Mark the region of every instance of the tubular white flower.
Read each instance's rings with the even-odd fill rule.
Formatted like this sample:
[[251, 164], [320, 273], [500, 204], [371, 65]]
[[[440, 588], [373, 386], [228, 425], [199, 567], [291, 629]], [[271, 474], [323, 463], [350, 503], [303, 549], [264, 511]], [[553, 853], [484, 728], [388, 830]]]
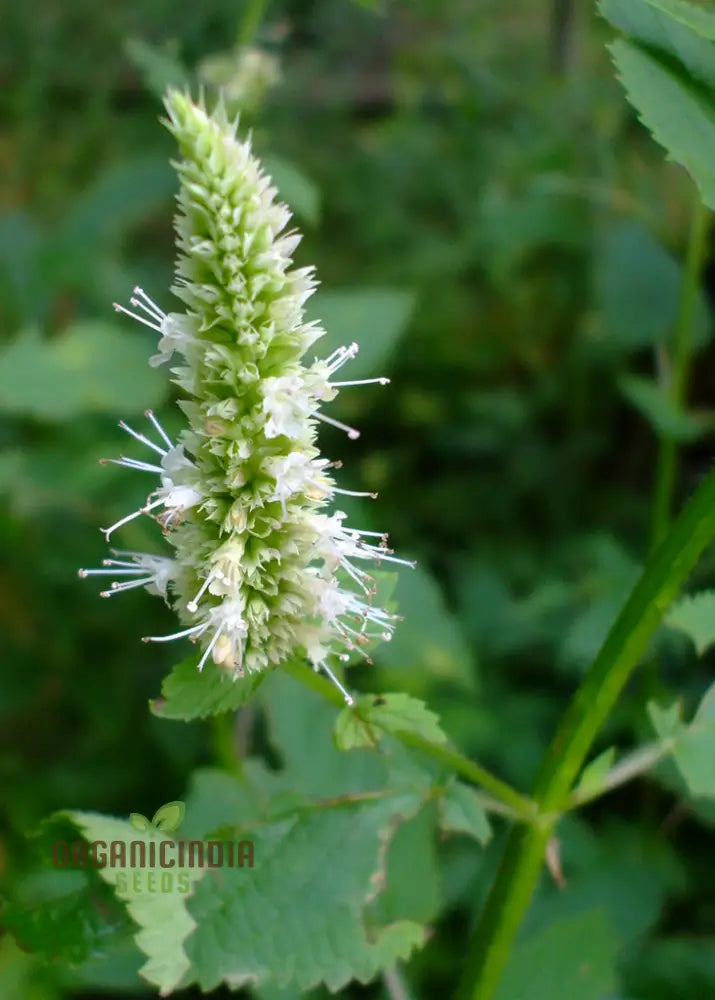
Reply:
[[394, 557], [383, 534], [345, 527], [345, 514], [323, 510], [334, 495], [373, 496], [337, 487], [329, 473], [334, 464], [321, 457], [315, 441], [319, 422], [330, 423], [355, 438], [360, 432], [321, 411], [343, 388], [389, 382], [384, 378], [333, 381], [337, 372], [357, 354], [357, 343], [341, 347], [324, 360], [302, 361], [308, 349], [324, 334], [320, 326], [303, 320], [303, 305], [316, 286], [312, 268], [291, 269], [291, 256], [301, 236], [284, 230], [291, 216], [245, 142], [240, 142], [221, 105], [211, 114], [184, 95], [172, 90], [166, 100], [170, 130], [180, 145], [178, 213], [176, 224], [179, 255], [173, 292], [184, 304], [184, 312], [166, 314], [141, 288], [135, 288], [127, 306], [114, 307], [160, 335], [152, 366], [179, 356], [180, 365], [171, 371], [184, 396], [181, 407], [189, 422], [175, 444], [149, 410], [150, 434], [120, 424], [145, 455], [108, 460], [124, 467], [159, 477], [145, 504], [103, 531], [107, 538], [143, 513], [157, 519], [174, 551], [172, 559], [130, 552], [82, 574], [115, 576], [108, 594], [139, 586], [161, 595], [175, 608], [183, 626], [171, 635], [146, 637], [151, 643], [186, 638], [200, 645], [199, 670], [210, 660], [233, 677], [277, 666], [289, 657], [304, 656], [331, 678], [349, 702], [351, 698], [329, 665], [331, 655], [345, 662], [354, 653], [367, 658], [366, 645], [390, 638], [397, 617], [372, 604], [377, 586], [366, 565], [407, 562]]

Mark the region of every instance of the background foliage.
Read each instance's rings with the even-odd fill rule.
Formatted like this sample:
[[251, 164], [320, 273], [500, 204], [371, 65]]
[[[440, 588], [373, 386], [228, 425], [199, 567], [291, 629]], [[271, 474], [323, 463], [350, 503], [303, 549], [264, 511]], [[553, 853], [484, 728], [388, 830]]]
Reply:
[[[638, 0], [624, 22], [621, 4], [604, 0], [603, 11], [625, 34], [608, 53], [615, 30], [585, 5], [536, 0], [358, 5], [342, 0], [275, 0], [253, 37], [276, 60], [281, 79], [243, 98], [243, 119], [305, 234], [298, 262], [316, 263], [323, 285], [310, 306], [336, 343], [361, 341], [355, 377], [388, 373], [393, 385], [341, 397], [340, 416], [363, 429], [358, 443], [325, 433], [325, 444], [360, 488], [380, 491], [377, 527], [388, 526], [396, 548], [420, 560], [416, 571], [399, 575], [394, 594], [404, 621], [392, 642], [349, 676], [364, 691], [399, 690], [427, 701], [454, 743], [521, 788], [527, 788], [563, 705], [596, 652], [652, 544], [654, 467], [664, 440], [682, 448], [677, 507], [712, 463], [712, 265], [698, 291], [688, 408], [664, 394], [658, 381], [673, 343], [693, 187], [683, 169], [668, 162], [625, 100], [611, 58], [642, 118], [658, 137], [672, 128], [668, 99], [705, 107], [703, 94], [713, 83], [712, 40], [675, 36]], [[328, 986], [377, 971], [375, 928], [400, 928], [390, 954], [405, 954], [427, 925], [426, 945], [401, 970], [345, 992], [352, 997], [442, 996], [452, 987], [474, 913], [488, 888], [504, 831], [464, 790], [430, 770], [416, 772], [396, 746], [339, 753], [329, 737], [335, 712], [286, 675], [272, 676], [251, 705], [211, 723], [175, 721], [182, 709], [147, 711], [173, 661], [171, 649], [142, 647], [139, 636], [169, 631], [170, 613], [140, 592], [103, 602], [74, 569], [98, 563], [104, 544], [98, 530], [142, 499], [134, 478], [96, 461], [121, 447], [116, 421], [155, 407], [170, 431], [173, 415], [165, 381], [146, 365], [153, 338], [114, 318], [109, 305], [139, 282], [166, 306], [172, 256], [170, 139], [156, 123], [166, 82], [236, 80], [233, 39], [250, 40], [252, 10], [210, 0], [192, 6], [38, 1], [5, 9], [0, 65], [0, 434], [2, 671], [0, 675], [0, 878], [11, 934], [0, 937], [0, 993], [11, 1000], [156, 994], [142, 982], [131, 914], [99, 879], [52, 880], [35, 868], [46, 838], [25, 838], [55, 809], [73, 810], [53, 822], [88, 824], [87, 813], [152, 815], [162, 801], [187, 800], [186, 829], [197, 834], [261, 817], [261, 850], [291, 847], [255, 890], [296, 914], [305, 938], [260, 934], [242, 949], [246, 975], [271, 962], [287, 972], [253, 990], [260, 1000], [287, 1000], [314, 982], [322, 934], [341, 920], [363, 951], [333, 957]], [[543, 879], [498, 999], [689, 1000], [715, 994], [712, 742], [681, 742], [675, 761], [565, 821], [554, 879]], [[677, 608], [602, 736], [601, 750], [679, 732], [677, 717], [664, 708], [681, 694], [690, 719], [712, 674], [712, 609], [700, 598]], [[302, 899], [300, 872], [312, 863], [280, 819], [295, 801], [306, 814], [304, 834], [330, 858], [355, 841], [355, 867], [320, 900]], [[396, 793], [403, 822], [378, 864], [387, 814], [380, 801], [347, 804], [339, 822], [310, 805], [316, 797], [359, 795], [388, 786]], [[682, 157], [712, 205], [712, 164], [679, 128]], [[206, 957], [195, 939], [190, 956], [204, 989], [230, 957]], [[365, 909], [364, 879], [378, 868], [386, 887]], [[151, 529], [137, 521], [126, 532], [127, 547], [142, 549]], [[713, 554], [701, 563], [693, 588], [714, 583]], [[257, 916], [266, 931], [277, 926], [271, 906]], [[199, 886], [188, 917], [202, 914]], [[682, 89], [681, 63], [697, 83]], [[658, 89], [656, 121], [646, 99]], [[348, 909], [325, 910], [338, 895]], [[245, 941], [237, 920], [230, 941]]]

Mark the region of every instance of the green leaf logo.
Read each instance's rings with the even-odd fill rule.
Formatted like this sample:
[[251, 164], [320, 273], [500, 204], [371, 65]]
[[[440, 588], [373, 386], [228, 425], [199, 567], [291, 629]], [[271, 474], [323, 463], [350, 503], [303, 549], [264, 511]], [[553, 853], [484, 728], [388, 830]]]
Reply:
[[179, 801], [172, 801], [160, 807], [156, 812], [152, 820], [152, 825], [158, 830], [164, 833], [170, 833], [176, 830], [180, 825], [183, 820], [185, 813], [185, 806], [183, 802]]
[[130, 823], [138, 832], [146, 832], [151, 829], [151, 823], [142, 813], [130, 813]]
[[138, 832], [147, 833], [152, 837], [157, 832], [168, 834], [176, 830], [183, 820], [185, 813], [185, 804], [180, 801], [172, 801], [161, 806], [155, 813], [151, 821], [141, 813], [130, 813], [130, 823]]

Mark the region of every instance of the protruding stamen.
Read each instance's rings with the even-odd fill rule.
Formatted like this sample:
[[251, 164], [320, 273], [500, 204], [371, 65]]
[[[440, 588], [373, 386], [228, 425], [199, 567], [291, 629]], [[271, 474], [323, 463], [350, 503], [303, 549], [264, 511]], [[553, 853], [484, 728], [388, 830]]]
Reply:
[[[350, 706], [354, 705], [354, 700], [326, 663], [322, 662], [321, 666], [323, 670], [342, 695], [347, 705]], [[343, 659], [343, 655], [339, 658]], [[349, 656], [344, 658], [349, 659]]]
[[151, 409], [145, 411], [145, 415], [152, 423], [170, 450], [174, 447], [173, 443], [164, 430]]
[[145, 317], [133, 312], [117, 302], [113, 302], [113, 307], [116, 312], [124, 313], [136, 321], [160, 333], [162, 332], [161, 327], [156, 321], [153, 322]]
[[166, 314], [160, 308], [144, 291], [141, 287], [135, 286], [133, 290], [133, 295], [142, 300], [140, 307], [155, 316], [159, 322], [166, 318]]
[[141, 508], [123, 518], [107, 529], [100, 528], [100, 530], [104, 535], [106, 540], [108, 541], [112, 533], [125, 524], [128, 523], [145, 512], [143, 508]]
[[127, 576], [145, 572], [145, 569], [137, 565], [133, 568], [117, 568], [95, 569], [80, 569], [77, 575], [81, 578], [85, 578], [89, 576], [99, 575], [118, 576], [126, 575]]
[[212, 637], [199, 662], [198, 667], [200, 673], [203, 669], [208, 657], [211, 653], [223, 630], [223, 623], [217, 629]]
[[116, 464], [120, 466], [141, 471], [146, 471], [158, 474], [162, 474], [164, 470], [159, 466], [154, 465], [122, 456], [118, 459], [100, 459], [101, 464]]
[[332, 492], [338, 494], [349, 496], [365, 498], [377, 499], [378, 494], [373, 492], [355, 491], [348, 490], [336, 487], [332, 487]]
[[339, 388], [364, 385], [373, 384], [387, 385], [390, 384], [390, 379], [385, 377], [376, 377], [378, 378], [363, 379], [350, 381], [332, 382], [329, 384], [334, 388]]
[[198, 603], [213, 579], [217, 578], [217, 573], [209, 573], [194, 598], [187, 603], [186, 607], [192, 613], [198, 611]]
[[356, 440], [360, 435], [360, 431], [333, 418], [325, 415], [317, 411], [315, 415], [317, 419], [333, 426], [347, 433], [348, 437], [352, 440]]
[[206, 630], [207, 624], [202, 622], [189, 628], [173, 634], [164, 636], [150, 636], [142, 638], [142, 642], [167, 642], [195, 634]]
[[119, 426], [137, 440], [149, 447], [163, 457], [166, 455], [166, 451], [151, 441], [143, 435], [135, 431], [123, 421], [119, 421]]
[[328, 369], [328, 374], [331, 375], [341, 367], [348, 361], [354, 358], [357, 354], [359, 349], [358, 344], [353, 342], [349, 347], [342, 347], [338, 349], [327, 359], [325, 363]]
[[114, 581], [111, 585], [111, 592], [116, 593], [144, 586], [153, 582], [155, 577], [150, 576], [138, 580], [124, 581], [120, 583]]

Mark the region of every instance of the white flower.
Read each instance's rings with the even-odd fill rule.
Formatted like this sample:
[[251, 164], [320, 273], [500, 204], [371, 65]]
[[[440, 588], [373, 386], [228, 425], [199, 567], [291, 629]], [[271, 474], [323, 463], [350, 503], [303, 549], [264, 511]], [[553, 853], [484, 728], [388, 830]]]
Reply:
[[173, 290], [185, 311], [167, 314], [142, 290], [135, 287], [129, 308], [115, 307], [160, 335], [152, 365], [179, 355], [180, 367], [172, 369], [173, 382], [182, 390], [181, 408], [188, 422], [174, 444], [151, 411], [146, 411], [158, 441], [122, 423], [122, 429], [152, 454], [139, 458], [122, 456], [114, 463], [159, 477], [145, 504], [103, 531], [107, 538], [141, 514], [152, 514], [175, 553], [171, 559], [132, 553], [106, 563], [106, 569], [82, 571], [117, 576], [108, 594], [139, 586], [159, 593], [174, 606], [183, 627], [171, 635], [146, 637], [154, 643], [186, 638], [200, 645], [199, 671], [210, 661], [234, 677], [278, 666], [289, 657], [303, 656], [329, 676], [347, 700], [352, 699], [329, 665], [331, 656], [345, 662], [355, 653], [368, 659], [367, 646], [390, 638], [397, 616], [373, 604], [377, 588], [369, 566], [410, 562], [394, 557], [382, 533], [347, 528], [343, 512], [324, 512], [334, 495], [375, 496], [337, 487], [330, 472], [337, 464], [322, 458], [316, 444], [318, 423], [327, 423], [356, 438], [360, 432], [321, 411], [345, 387], [388, 382], [385, 378], [333, 381], [339, 370], [357, 355], [357, 343], [336, 349], [327, 358], [306, 363], [303, 357], [324, 332], [317, 323], [304, 321], [302, 306], [317, 285], [311, 268], [291, 269], [291, 257], [300, 235], [284, 231], [290, 217], [245, 141], [240, 143], [221, 106], [211, 115], [184, 95], [170, 91], [166, 103], [172, 132], [180, 145], [177, 239], [179, 253]]

